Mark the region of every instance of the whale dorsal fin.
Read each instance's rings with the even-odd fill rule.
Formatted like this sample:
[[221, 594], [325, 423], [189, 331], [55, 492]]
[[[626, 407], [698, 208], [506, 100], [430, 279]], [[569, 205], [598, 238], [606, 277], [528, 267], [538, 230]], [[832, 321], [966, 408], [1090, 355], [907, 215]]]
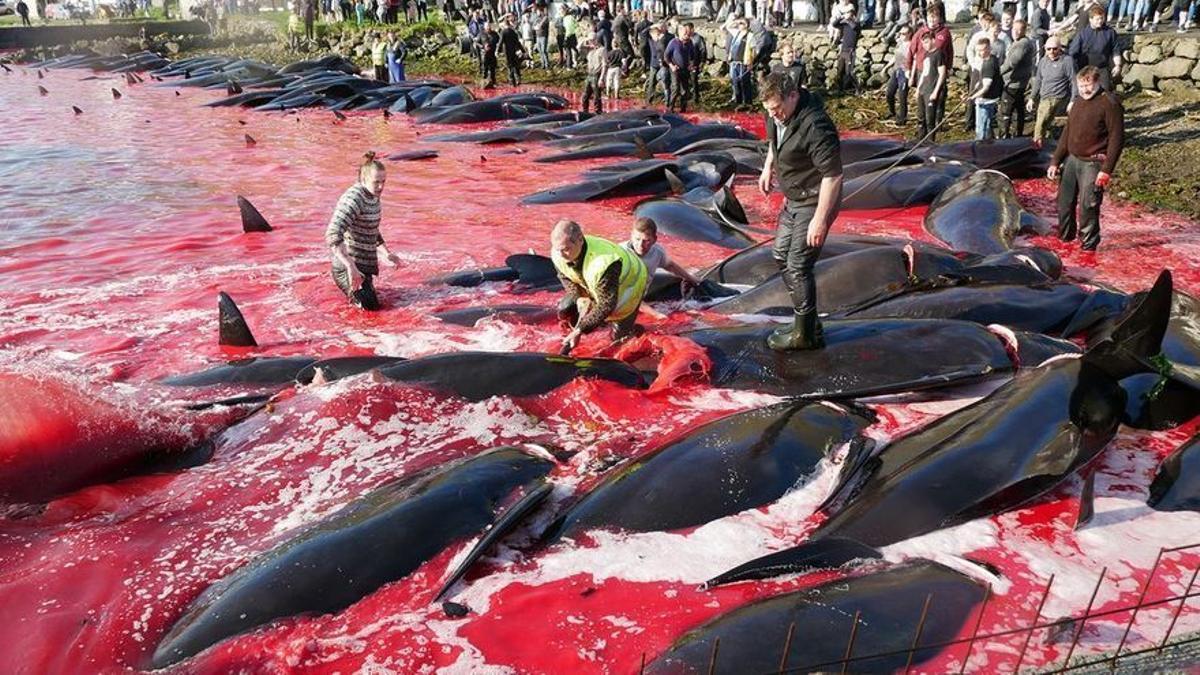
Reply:
[[248, 347], [256, 347], [257, 343], [244, 318], [236, 304], [230, 296], [224, 292], [220, 292], [218, 296], [219, 322], [219, 344], [227, 346]]

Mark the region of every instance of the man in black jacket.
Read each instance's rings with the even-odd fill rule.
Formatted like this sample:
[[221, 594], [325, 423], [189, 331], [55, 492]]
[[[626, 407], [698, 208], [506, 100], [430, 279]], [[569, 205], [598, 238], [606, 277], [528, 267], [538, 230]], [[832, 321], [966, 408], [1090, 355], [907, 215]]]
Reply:
[[786, 73], [777, 71], [760, 79], [760, 97], [767, 114], [768, 153], [758, 187], [765, 194], [770, 192], [774, 173], [778, 169], [779, 185], [787, 200], [779, 215], [773, 255], [792, 298], [795, 316], [793, 325], [774, 332], [768, 339], [768, 346], [779, 351], [822, 348], [824, 343], [817, 314], [815, 281], [813, 271], [829, 229], [837, 214], [842, 189], [842, 170], [838, 132], [819, 98], [807, 90], [798, 87]]
[[700, 101], [700, 79], [704, 68], [710, 60], [707, 43], [704, 37], [698, 32], [693, 29], [690, 23], [688, 24], [694, 51], [694, 58], [691, 65], [692, 73], [692, 91], [694, 101], [698, 107]]
[[494, 88], [496, 84], [496, 79], [498, 64], [497, 52], [501, 41], [500, 35], [496, 31], [491, 22], [485, 22], [484, 27], [479, 39], [482, 68], [482, 73], [486, 88]]
[[515, 18], [509, 15], [506, 26], [500, 37], [500, 42], [505, 55], [510, 83], [514, 87], [520, 85], [521, 69], [521, 62], [526, 53], [515, 27]]
[[638, 55], [641, 60], [641, 64], [643, 68], [648, 68], [651, 56], [650, 38], [650, 31], [652, 24], [645, 11], [637, 12], [639, 18], [634, 25], [634, 34], [636, 37], [638, 49]]
[[627, 71], [634, 54], [631, 39], [631, 34], [633, 30], [633, 25], [627, 12], [622, 8], [617, 13], [612, 25], [614, 44], [614, 48], [621, 52], [621, 69], [623, 73]]

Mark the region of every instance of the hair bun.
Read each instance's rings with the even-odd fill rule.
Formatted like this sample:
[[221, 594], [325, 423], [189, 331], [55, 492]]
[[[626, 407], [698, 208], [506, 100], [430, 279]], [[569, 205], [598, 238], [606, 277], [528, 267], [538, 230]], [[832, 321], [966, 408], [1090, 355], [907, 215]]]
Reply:
[[376, 153], [373, 151], [369, 151], [364, 154], [364, 160], [368, 162], [374, 161], [376, 157]]

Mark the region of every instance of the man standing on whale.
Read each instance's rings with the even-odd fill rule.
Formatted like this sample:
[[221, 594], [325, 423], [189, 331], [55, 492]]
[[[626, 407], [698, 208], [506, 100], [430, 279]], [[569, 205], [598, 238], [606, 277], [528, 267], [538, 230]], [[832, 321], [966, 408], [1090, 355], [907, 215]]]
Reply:
[[637, 315], [648, 279], [647, 268], [637, 254], [603, 238], [585, 235], [578, 224], [569, 220], [560, 220], [551, 232], [551, 259], [566, 293], [559, 305], [559, 317], [574, 324], [562, 344], [562, 353], [567, 354], [576, 346], [581, 335], [592, 331], [606, 323], [610, 323], [614, 342], [635, 335]]
[[770, 193], [774, 172], [778, 167], [779, 185], [786, 198], [779, 215], [775, 241], [772, 253], [794, 303], [794, 324], [774, 332], [768, 339], [768, 346], [777, 351], [823, 348], [824, 342], [817, 311], [815, 279], [813, 269], [839, 206], [843, 179], [838, 131], [817, 96], [793, 82], [787, 73], [778, 70], [763, 77], [760, 82], [761, 102], [767, 113], [768, 154], [759, 181], [759, 188], [765, 194]]

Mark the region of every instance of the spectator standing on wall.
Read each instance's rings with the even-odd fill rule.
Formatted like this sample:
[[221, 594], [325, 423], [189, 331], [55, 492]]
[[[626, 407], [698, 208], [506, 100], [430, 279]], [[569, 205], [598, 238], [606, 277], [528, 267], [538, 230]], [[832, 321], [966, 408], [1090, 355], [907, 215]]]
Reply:
[[1081, 72], [1084, 67], [1091, 65], [1099, 69], [1101, 86], [1106, 90], [1111, 92], [1114, 79], [1119, 76], [1121, 63], [1120, 48], [1116, 32], [1106, 24], [1106, 14], [1104, 8], [1098, 4], [1092, 6], [1088, 13], [1088, 24], [1081, 28], [1068, 46], [1068, 54], [1074, 61], [1076, 72]]
[[1051, 16], [1049, 10], [1050, 0], [1037, 0], [1036, 7], [1031, 13], [1028, 25], [1032, 38], [1037, 47], [1037, 56], [1035, 60], [1040, 59], [1045, 50], [1046, 42], [1050, 36]]
[[856, 94], [859, 89], [854, 71], [855, 67], [855, 54], [860, 33], [860, 29], [857, 19], [857, 13], [852, 9], [844, 14], [838, 25], [841, 36], [841, 43], [837, 59], [837, 88], [842, 91], [853, 90]]
[[850, 0], [837, 0], [832, 9], [827, 30], [830, 40], [835, 46], [839, 44], [841, 36], [841, 28], [842, 22], [848, 12], [854, 11], [854, 3]]

